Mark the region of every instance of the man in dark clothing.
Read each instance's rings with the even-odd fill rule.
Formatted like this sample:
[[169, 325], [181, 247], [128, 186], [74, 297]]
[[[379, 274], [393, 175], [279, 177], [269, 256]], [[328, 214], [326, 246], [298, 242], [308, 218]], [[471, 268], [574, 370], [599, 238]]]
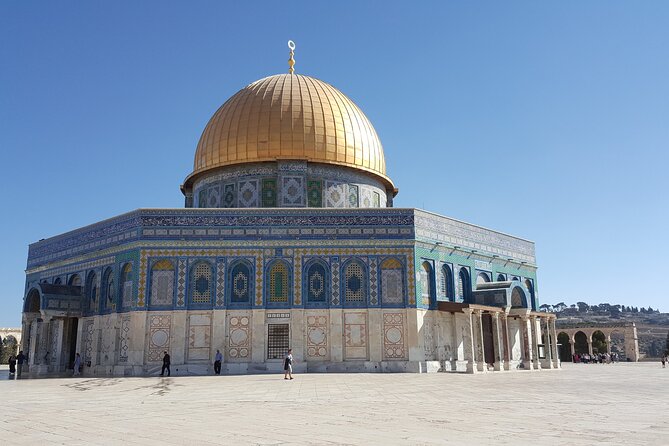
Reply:
[[166, 352], [168, 351], [164, 351], [163, 363], [161, 372], [160, 376], [164, 376], [165, 370], [167, 370], [167, 376], [171, 376], [170, 367], [170, 355]]
[[19, 353], [16, 359], [17, 359], [17, 377], [21, 377], [23, 365], [25, 360], [27, 359], [23, 352], [24, 351], [19, 351]]

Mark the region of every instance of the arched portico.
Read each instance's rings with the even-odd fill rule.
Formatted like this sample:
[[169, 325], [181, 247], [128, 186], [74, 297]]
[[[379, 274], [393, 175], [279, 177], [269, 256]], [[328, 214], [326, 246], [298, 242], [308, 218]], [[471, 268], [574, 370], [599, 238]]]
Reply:
[[22, 340], [20, 349], [28, 357], [26, 371], [32, 374], [44, 374], [50, 372], [60, 372], [71, 367], [76, 348], [77, 339], [78, 319], [81, 315], [82, 287], [78, 285], [60, 285], [44, 283], [39, 283], [29, 289], [24, 300], [22, 324]]
[[[566, 328], [562, 328], [558, 331], [567, 335], [570, 341], [571, 354], [578, 353], [583, 353], [594, 354], [596, 349], [598, 353], [612, 353], [612, 347], [614, 339], [618, 342], [615, 343], [617, 350], [624, 350], [625, 357], [629, 361], [638, 362], [639, 358], [638, 339], [636, 327], [634, 323], [622, 324], [599, 326], [577, 326]], [[580, 333], [585, 337], [585, 349], [578, 341], [577, 334]], [[596, 340], [593, 346], [593, 336], [599, 337], [599, 344]], [[620, 349], [620, 342], [624, 347]], [[617, 351], [615, 352], [620, 354], [623, 352]]]

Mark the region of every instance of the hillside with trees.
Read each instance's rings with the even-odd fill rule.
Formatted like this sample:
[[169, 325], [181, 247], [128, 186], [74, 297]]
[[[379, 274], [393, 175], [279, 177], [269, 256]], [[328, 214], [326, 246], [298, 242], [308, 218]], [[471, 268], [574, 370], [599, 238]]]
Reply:
[[639, 349], [642, 357], [653, 358], [659, 357], [669, 349], [669, 313], [660, 313], [657, 309], [616, 304], [603, 303], [592, 305], [582, 302], [567, 304], [563, 301], [556, 304], [544, 304], [540, 306], [540, 311], [552, 312], [557, 315], [557, 327], [568, 328], [583, 326], [604, 326], [612, 324], [621, 324], [635, 322], [639, 340]]

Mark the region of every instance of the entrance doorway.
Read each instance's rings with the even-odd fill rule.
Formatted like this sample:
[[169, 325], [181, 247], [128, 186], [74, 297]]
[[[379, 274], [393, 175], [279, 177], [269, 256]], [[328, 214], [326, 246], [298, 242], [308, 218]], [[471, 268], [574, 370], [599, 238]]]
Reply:
[[484, 359], [485, 363], [493, 365], [495, 361], [494, 343], [493, 338], [492, 314], [483, 314], [482, 317], [483, 344], [484, 350]]
[[63, 346], [63, 352], [61, 362], [61, 368], [64, 364], [65, 369], [73, 369], [74, 360], [75, 360], [77, 340], [78, 322], [78, 318], [67, 318], [64, 322], [63, 335], [64, 333]]

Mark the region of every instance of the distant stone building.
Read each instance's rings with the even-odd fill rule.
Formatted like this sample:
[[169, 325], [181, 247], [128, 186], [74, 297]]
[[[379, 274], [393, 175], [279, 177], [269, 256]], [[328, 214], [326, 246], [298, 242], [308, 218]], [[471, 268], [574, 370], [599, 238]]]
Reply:
[[23, 319], [23, 349], [30, 353], [30, 373], [61, 372], [71, 367], [76, 351], [82, 354], [88, 375], [143, 375], [157, 372], [164, 351], [170, 352], [174, 371], [181, 374], [209, 374], [216, 349], [224, 353], [224, 373], [280, 371], [286, 350], [292, 347], [299, 371], [471, 371], [558, 368], [554, 315], [537, 312], [537, 287], [535, 250], [533, 242], [421, 210], [392, 208], [397, 190], [387, 174], [383, 148], [371, 122], [352, 101], [326, 82], [298, 74], [279, 74], [251, 83], [229, 99], [210, 119], [195, 150], [194, 169], [181, 186], [185, 199], [185, 209], [140, 209], [29, 245]]

